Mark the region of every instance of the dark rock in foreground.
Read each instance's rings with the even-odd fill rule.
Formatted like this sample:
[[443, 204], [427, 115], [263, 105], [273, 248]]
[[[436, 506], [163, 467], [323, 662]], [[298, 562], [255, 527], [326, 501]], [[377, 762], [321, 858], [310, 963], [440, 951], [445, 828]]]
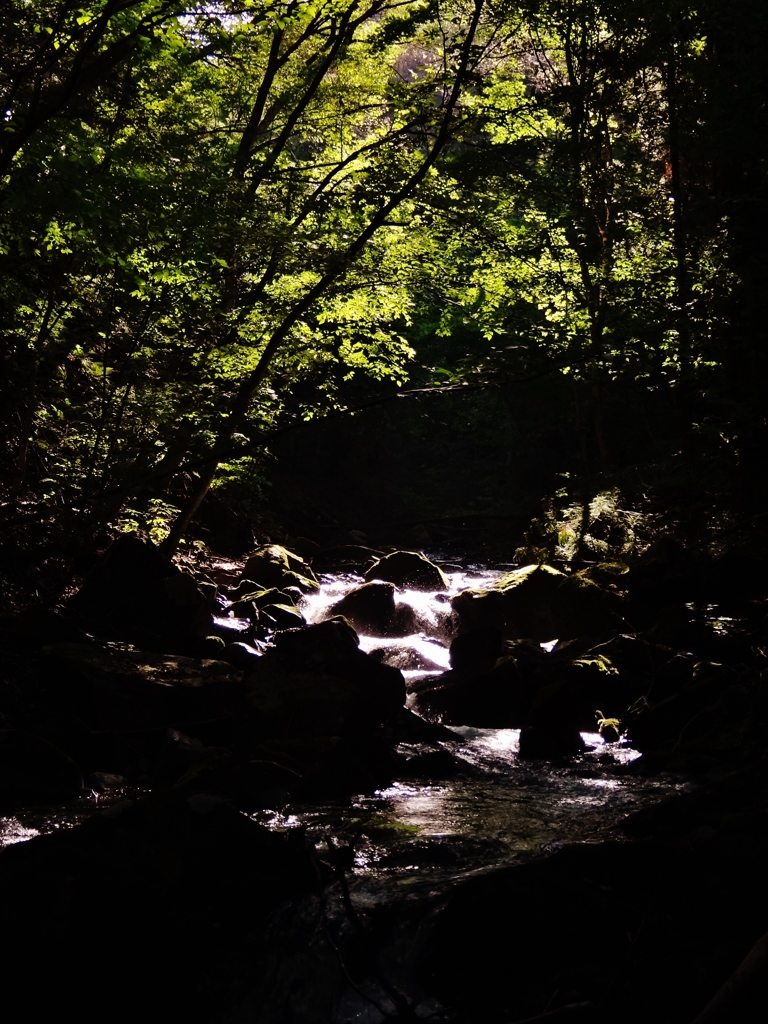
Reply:
[[0, 898], [15, 935], [4, 954], [3, 1004], [9, 1020], [31, 1015], [37, 1019], [70, 1018], [83, 1021], [157, 1019], [209, 1022], [220, 1018], [238, 975], [242, 942], [277, 906], [318, 886], [318, 872], [302, 846], [266, 830], [220, 802], [201, 796], [185, 798], [172, 794], [115, 805], [84, 824], [6, 848], [0, 852]]
[[264, 654], [247, 678], [250, 704], [257, 722], [272, 735], [330, 735], [353, 736], [380, 726], [387, 716], [403, 706], [406, 694], [402, 672], [381, 664], [359, 649], [357, 634], [346, 619], [337, 617], [302, 629], [284, 631], [275, 637], [275, 645]]
[[128, 641], [146, 650], [196, 654], [200, 644], [211, 632], [213, 623], [208, 600], [193, 578], [180, 569], [155, 546], [133, 535], [126, 535], [114, 541], [68, 605], [69, 613], [87, 630], [104, 639]]

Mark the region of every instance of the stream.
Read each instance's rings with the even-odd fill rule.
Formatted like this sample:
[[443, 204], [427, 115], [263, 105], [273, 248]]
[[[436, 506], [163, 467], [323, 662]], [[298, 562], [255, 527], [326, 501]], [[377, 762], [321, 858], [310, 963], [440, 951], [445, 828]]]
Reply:
[[[354, 855], [351, 867], [354, 888], [360, 900], [377, 899], [390, 887], [441, 887], [468, 873], [535, 856], [569, 842], [598, 842], [626, 815], [688, 785], [683, 779], [661, 775], [648, 780], [631, 767], [640, 755], [624, 740], [606, 744], [598, 732], [582, 734], [588, 749], [583, 755], [560, 762], [525, 761], [518, 758], [519, 729], [450, 727], [455, 738], [439, 743], [454, 765], [453, 771], [425, 782], [407, 776], [394, 780], [387, 788], [343, 800], [292, 806], [258, 813], [255, 819], [277, 830], [301, 829], [321, 847], [328, 842], [347, 845]], [[449, 644], [457, 628], [449, 598], [467, 587], [487, 587], [511, 567], [490, 570], [480, 565], [446, 571], [451, 586], [448, 592], [399, 591], [396, 603], [409, 608], [418, 631], [396, 639], [360, 635], [361, 648], [402, 671], [409, 689], [429, 675], [437, 675], [449, 668]], [[322, 576], [320, 592], [304, 597], [301, 609], [309, 622], [321, 621], [335, 602], [365, 581], [351, 574]], [[397, 751], [407, 759], [435, 755], [434, 747], [401, 742]], [[557, 637], [540, 646], [551, 651]]]
[[[625, 815], [687, 784], [682, 779], [662, 776], [647, 779], [634, 772], [631, 764], [639, 755], [624, 741], [606, 744], [598, 733], [583, 733], [588, 749], [582, 756], [554, 763], [519, 760], [517, 755], [519, 732], [515, 729], [452, 727], [454, 738], [441, 741], [444, 756], [430, 773], [428, 758], [437, 755], [434, 746], [402, 742], [397, 751], [404, 760], [422, 761], [420, 770], [393, 780], [387, 788], [348, 799], [267, 809], [251, 815], [274, 830], [302, 829], [316, 844], [345, 844], [353, 853], [351, 868], [357, 889], [376, 891], [383, 885], [447, 884], [464, 873], [530, 857], [564, 843], [597, 841]], [[464, 588], [488, 586], [509, 567], [472, 566], [447, 568], [449, 592], [426, 593], [412, 590], [397, 592], [397, 603], [408, 611], [415, 632], [395, 639], [360, 635], [360, 647], [385, 663], [401, 669], [409, 689], [429, 675], [437, 675], [449, 668], [449, 644], [457, 629], [449, 599]], [[0, 821], [0, 847], [25, 840], [36, 835], [70, 827], [98, 812], [101, 797], [93, 793], [65, 807], [21, 809]], [[319, 592], [303, 597], [301, 609], [308, 622], [317, 622], [328, 616], [331, 606], [364, 580], [353, 574], [322, 575]], [[541, 646], [549, 651], [557, 638]]]

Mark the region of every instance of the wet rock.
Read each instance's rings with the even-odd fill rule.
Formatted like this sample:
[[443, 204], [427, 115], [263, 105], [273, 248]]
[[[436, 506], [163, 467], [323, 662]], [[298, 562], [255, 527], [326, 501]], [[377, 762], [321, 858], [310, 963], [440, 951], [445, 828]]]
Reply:
[[343, 615], [349, 620], [357, 631], [366, 635], [381, 637], [398, 635], [397, 622], [397, 607], [395, 601], [395, 586], [392, 582], [374, 581], [355, 588], [333, 605], [330, 611], [332, 615]]
[[449, 656], [451, 668], [462, 671], [473, 671], [480, 672], [491, 669], [503, 652], [503, 641], [501, 631], [497, 626], [480, 627], [458, 635], [451, 643]]
[[448, 579], [439, 567], [419, 553], [406, 551], [398, 551], [385, 556], [377, 561], [364, 574], [366, 581], [381, 580], [390, 582], [402, 589], [411, 589], [425, 591], [436, 591], [449, 589]]
[[296, 590], [292, 588], [281, 589], [274, 587], [264, 589], [254, 582], [249, 580], [242, 580], [232, 593], [232, 599], [226, 606], [227, 610], [238, 616], [241, 605], [253, 605], [258, 609], [277, 603], [296, 606]]
[[[387, 665], [393, 666], [403, 671], [424, 670], [432, 672], [443, 670], [442, 650], [435, 645], [425, 643], [417, 648], [412, 645], [410, 635], [408, 639], [399, 643], [394, 641], [370, 651], [370, 656]], [[429, 650], [434, 646], [434, 651]]]
[[526, 723], [536, 695], [550, 680], [550, 663], [538, 645], [522, 641], [505, 646], [507, 653], [496, 661], [490, 669], [474, 668], [453, 669], [439, 676], [413, 683], [412, 690], [417, 710], [426, 717], [449, 724], [496, 728], [519, 728]]
[[237, 669], [248, 671], [252, 669], [262, 654], [262, 648], [258, 647], [242, 642], [236, 642], [225, 645], [221, 654], [221, 660], [225, 661]]
[[265, 605], [261, 610], [260, 624], [271, 630], [285, 630], [297, 628], [306, 624], [304, 617], [294, 604], [276, 603]]
[[447, 750], [436, 750], [424, 751], [416, 753], [406, 759], [402, 769], [403, 773], [411, 778], [425, 779], [434, 779], [449, 778], [458, 772], [458, 764], [455, 757]]
[[[210, 631], [212, 635], [220, 638], [224, 641], [225, 645], [238, 642], [254, 642], [254, 624], [250, 619], [225, 616], [215, 616]], [[205, 657], [207, 652], [205, 646], [201, 649], [194, 652]]]
[[68, 603], [68, 611], [78, 624], [101, 638], [127, 641], [148, 650], [196, 654], [200, 640], [213, 632], [213, 621], [206, 597], [192, 578], [181, 570], [155, 546], [133, 535], [124, 535], [113, 542], [78, 592]]
[[539, 727], [531, 725], [526, 725], [521, 729], [519, 751], [519, 757], [523, 759], [530, 759], [551, 760], [570, 757], [574, 756], [585, 751], [586, 747], [577, 727]]
[[106, 795], [112, 795], [119, 792], [127, 787], [128, 781], [124, 776], [113, 773], [95, 771], [90, 773], [85, 780], [85, 784], [92, 794], [102, 797]]
[[616, 617], [617, 597], [590, 581], [576, 576], [569, 576], [547, 565], [531, 565], [508, 573], [487, 590], [471, 589], [463, 591], [453, 599], [452, 606], [459, 616], [463, 629], [498, 627], [506, 639], [529, 639], [539, 642], [577, 637], [581, 635], [597, 635], [620, 624]]
[[419, 713], [430, 719], [448, 724], [495, 728], [519, 728], [526, 719], [532, 698], [513, 658], [502, 658], [488, 673], [472, 674], [451, 670], [429, 680], [415, 683], [413, 687], [415, 706]]
[[255, 580], [261, 589], [274, 588], [282, 589], [294, 585], [299, 587], [303, 593], [317, 589], [318, 582], [311, 569], [304, 560], [280, 545], [273, 544], [264, 546], [249, 556], [243, 570], [241, 580]]
[[22, 730], [0, 730], [0, 806], [11, 807], [24, 803], [52, 802], [73, 799], [80, 795], [83, 787], [83, 781], [80, 769], [71, 757], [44, 738]]

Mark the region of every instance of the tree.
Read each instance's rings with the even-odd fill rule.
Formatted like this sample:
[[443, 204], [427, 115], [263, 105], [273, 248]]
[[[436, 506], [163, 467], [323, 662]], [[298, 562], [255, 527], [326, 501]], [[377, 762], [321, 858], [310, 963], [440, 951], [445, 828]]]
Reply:
[[[396, 329], [408, 305], [393, 269], [405, 222], [396, 220], [457, 128], [457, 100], [474, 56], [482, 3], [458, 4], [435, 20], [426, 3], [354, 3], [219, 4], [157, 18], [144, 48], [136, 46], [130, 69], [111, 64], [77, 110], [59, 105], [15, 153], [4, 187], [13, 216], [6, 227], [8, 334], [17, 340], [7, 368], [23, 404], [22, 431], [37, 417], [37, 455], [58, 449], [61, 465], [45, 469], [52, 482], [78, 464], [81, 500], [108, 491], [122, 500], [150, 477], [167, 478], [190, 456], [207, 463], [185, 517], [200, 500], [234, 434], [272, 419], [280, 399], [266, 391], [268, 408], [254, 409], [254, 399], [271, 374], [300, 375], [302, 364], [325, 360], [378, 374], [396, 374], [409, 349]], [[82, 382], [77, 401], [61, 377], [64, 369]], [[406, 74], [397, 76], [397, 60], [411, 60]], [[422, 32], [423, 49], [413, 50], [413, 33]]]

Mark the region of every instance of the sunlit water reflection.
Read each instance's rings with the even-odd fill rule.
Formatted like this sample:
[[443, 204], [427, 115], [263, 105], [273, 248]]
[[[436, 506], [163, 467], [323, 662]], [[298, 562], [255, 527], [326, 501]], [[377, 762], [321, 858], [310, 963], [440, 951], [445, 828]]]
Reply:
[[[296, 806], [258, 816], [279, 830], [301, 827], [322, 846], [328, 836], [353, 846], [358, 894], [386, 879], [406, 885], [462, 874], [552, 848], [564, 842], [594, 840], [616, 825], [625, 815], [683, 783], [666, 777], [649, 781], [632, 773], [629, 766], [640, 755], [623, 743], [606, 744], [598, 733], [583, 734], [588, 752], [562, 764], [520, 761], [518, 729], [452, 728], [455, 738], [440, 745], [454, 757], [455, 770], [451, 778], [422, 782], [403, 777], [379, 792], [324, 806]], [[448, 573], [449, 589], [438, 594], [398, 589], [395, 602], [410, 608], [419, 632], [395, 639], [360, 635], [360, 648], [402, 671], [408, 683], [449, 669], [448, 647], [458, 628], [450, 607], [450, 597], [469, 587], [488, 587], [503, 571], [474, 566]], [[320, 591], [304, 600], [302, 609], [307, 620], [317, 623], [332, 614], [333, 605], [365, 580], [358, 576], [324, 577]], [[400, 755], [417, 757], [425, 748], [401, 744]], [[551, 652], [555, 639], [541, 647]]]
[[[519, 730], [453, 727], [454, 737], [439, 744], [445, 755], [453, 758], [454, 771], [431, 779], [425, 771], [406, 772], [385, 789], [344, 800], [276, 808], [255, 813], [252, 817], [278, 830], [301, 828], [316, 842], [348, 843], [353, 847], [356, 887], [363, 895], [385, 881], [402, 885], [435, 882], [513, 859], [530, 856], [564, 842], [597, 839], [630, 812], [682, 785], [680, 780], [658, 777], [650, 781], [631, 772], [630, 763], [639, 755], [621, 743], [605, 744], [599, 734], [584, 734], [589, 752], [559, 765], [519, 760]], [[407, 682], [441, 673], [449, 667], [448, 647], [457, 627], [450, 610], [450, 597], [466, 587], [486, 587], [501, 573], [476, 566], [448, 573], [449, 590], [437, 593], [398, 591], [397, 604], [410, 606], [418, 632], [399, 638], [360, 636], [361, 649], [402, 670]], [[73, 825], [95, 811], [94, 800], [83, 800], [72, 808], [51, 813], [22, 813], [0, 820], [0, 846], [20, 842], [38, 834]], [[364, 581], [360, 576], [323, 576], [320, 591], [303, 599], [302, 612], [311, 623], [328, 618], [335, 603]], [[404, 762], [435, 750], [415, 744], [401, 744], [398, 751]]]
[[[584, 734], [594, 748], [581, 757], [557, 765], [520, 761], [517, 756], [519, 731], [507, 729], [456, 729], [456, 740], [442, 743], [457, 759], [458, 771], [452, 778], [423, 782], [402, 778], [378, 792], [319, 806], [297, 805], [256, 816], [277, 829], [302, 828], [321, 845], [330, 834], [334, 841], [353, 844], [356, 891], [374, 896], [382, 884], [434, 885], [490, 866], [526, 858], [568, 842], [597, 841], [619, 824], [623, 817], [647, 803], [654, 802], [684, 782], [668, 778], [643, 779], [627, 770], [637, 753], [621, 744], [604, 744], [598, 734]], [[410, 753], [407, 745], [401, 745], [400, 753]]]

